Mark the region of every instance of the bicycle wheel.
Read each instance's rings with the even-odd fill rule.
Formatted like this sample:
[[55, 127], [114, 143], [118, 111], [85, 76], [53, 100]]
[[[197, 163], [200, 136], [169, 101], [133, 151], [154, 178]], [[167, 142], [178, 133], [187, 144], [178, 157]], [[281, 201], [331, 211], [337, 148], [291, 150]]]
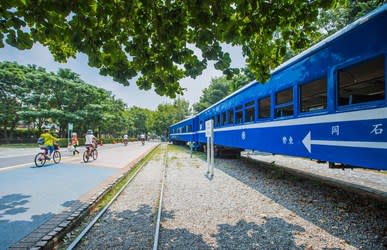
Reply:
[[98, 152], [96, 148], [93, 152], [92, 156], [95, 161], [98, 157]]
[[61, 160], [61, 153], [58, 151], [54, 151], [53, 156], [53, 160], [57, 165]]
[[88, 151], [85, 151], [83, 155], [83, 160], [85, 163], [89, 161]]
[[46, 158], [44, 154], [42, 153], [38, 153], [35, 157], [34, 161], [36, 166], [37, 167], [41, 167], [45, 164], [46, 160]]

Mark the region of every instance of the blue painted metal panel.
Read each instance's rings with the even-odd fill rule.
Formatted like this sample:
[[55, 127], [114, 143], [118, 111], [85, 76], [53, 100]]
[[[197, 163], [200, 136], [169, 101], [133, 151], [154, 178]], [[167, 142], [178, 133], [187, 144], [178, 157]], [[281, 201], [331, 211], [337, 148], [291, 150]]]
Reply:
[[[197, 129], [194, 122], [195, 121], [195, 117], [191, 117], [191, 118], [186, 119], [171, 126], [169, 130], [170, 130], [170, 140], [173, 141], [185, 142], [194, 141], [194, 135], [193, 131], [196, 131]], [[192, 127], [192, 131], [188, 131], [177, 133], [172, 131], [175, 129], [186, 127], [186, 126], [190, 126]]]
[[[387, 170], [387, 107], [387, 94], [383, 100], [354, 105], [338, 106], [336, 98], [337, 90], [336, 73], [338, 69], [379, 56], [384, 56], [385, 72], [387, 72], [386, 56], [387, 52], [387, 3], [368, 16], [358, 21], [286, 63], [273, 72], [270, 80], [267, 84], [252, 83], [198, 114], [194, 119], [203, 123], [216, 115], [243, 104], [248, 101], [264, 97], [271, 96], [271, 119], [258, 120], [254, 123], [233, 125], [215, 128], [214, 144], [237, 148], [258, 150], [280, 154], [304, 157], [370, 168]], [[321, 78], [327, 77], [327, 110], [299, 114], [298, 91], [298, 85]], [[274, 118], [275, 93], [293, 86], [294, 106], [294, 116]], [[201, 143], [206, 143], [204, 128], [200, 130], [197, 124], [194, 129], [193, 139]], [[387, 83], [385, 89], [387, 91]]]

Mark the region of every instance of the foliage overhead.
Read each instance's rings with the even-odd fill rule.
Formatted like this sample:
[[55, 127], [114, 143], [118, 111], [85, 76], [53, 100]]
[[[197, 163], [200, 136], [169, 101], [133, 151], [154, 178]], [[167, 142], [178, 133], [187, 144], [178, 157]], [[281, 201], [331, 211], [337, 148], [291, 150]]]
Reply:
[[36, 1], [28, 0], [9, 0], [0, 2], [0, 47], [4, 46], [3, 41], [19, 49], [30, 49], [34, 43], [40, 43], [47, 47], [58, 62], [66, 62], [67, 58], [76, 57], [78, 52], [85, 53], [88, 57], [89, 66], [99, 68], [100, 74], [111, 76], [116, 81], [128, 86], [130, 79], [136, 77], [137, 85], [142, 89], [148, 90], [153, 87], [158, 94], [173, 97], [184, 92], [178, 81], [187, 76], [194, 78], [202, 73], [211, 59], [215, 61], [215, 68], [230, 76], [239, 70], [230, 68], [231, 59], [229, 54], [223, 51], [222, 44], [241, 46], [249, 69], [259, 81], [264, 82], [269, 76], [269, 71], [282, 62], [288, 47], [297, 52], [311, 44], [313, 35], [317, 31], [314, 23], [320, 11], [331, 8], [341, 0], [278, 0], [274, 1], [206, 0], [195, 1], [175, 0], [121, 0], [109, 1], [87, 0], [83, 1], [63, 0], [59, 1], [49, 0]]
[[251, 74], [248, 70], [244, 69], [241, 73], [235, 75], [230, 79], [224, 76], [212, 79], [210, 85], [202, 91], [202, 94], [199, 102], [193, 104], [193, 108], [197, 113], [209, 107], [237, 90], [247, 84], [253, 80], [253, 76]]
[[[330, 9], [326, 11], [319, 10], [318, 19], [311, 25], [322, 33], [315, 33], [310, 37], [315, 43], [330, 35], [361, 17], [365, 15], [369, 12], [387, 2], [386, 0], [359, 0], [357, 1], [344, 2], [338, 8]], [[196, 112], [200, 112], [215, 103], [227, 96], [254, 79], [255, 77], [253, 73], [248, 69], [243, 69], [243, 74], [236, 74], [230, 79], [225, 77], [221, 77], [213, 79], [208, 87], [202, 91], [202, 95], [198, 103], [193, 104], [193, 107]], [[284, 59], [288, 59], [294, 56], [298, 51], [287, 45]]]

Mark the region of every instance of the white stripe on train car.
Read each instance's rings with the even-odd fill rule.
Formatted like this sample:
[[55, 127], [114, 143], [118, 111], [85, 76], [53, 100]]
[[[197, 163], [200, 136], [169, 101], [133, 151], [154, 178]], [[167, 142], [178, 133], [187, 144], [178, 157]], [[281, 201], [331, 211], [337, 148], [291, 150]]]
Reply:
[[365, 148], [386, 149], [387, 149], [387, 142], [381, 142], [361, 141], [344, 141], [324, 140], [312, 140], [311, 137], [311, 131], [308, 132], [308, 133], [302, 141], [309, 153], [311, 153], [311, 145], [316, 145], [335, 146], [348, 147]]
[[[246, 129], [277, 127], [288, 126], [301, 125], [320, 124], [336, 122], [359, 121], [367, 120], [380, 119], [387, 119], [387, 107], [382, 107], [384, 108], [380, 108], [369, 110], [365, 110], [349, 112], [338, 113], [334, 114], [318, 115], [311, 117], [297, 118], [278, 121], [258, 122], [258, 123], [243, 125], [226, 127], [222, 128], [218, 128], [214, 129], [214, 132], [227, 131]], [[203, 133], [206, 131], [202, 130], [197, 133]]]

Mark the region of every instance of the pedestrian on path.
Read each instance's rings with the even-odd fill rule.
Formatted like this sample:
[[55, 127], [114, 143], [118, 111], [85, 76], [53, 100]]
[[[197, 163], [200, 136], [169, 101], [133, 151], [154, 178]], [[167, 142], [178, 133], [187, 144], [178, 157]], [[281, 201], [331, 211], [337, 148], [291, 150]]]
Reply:
[[79, 156], [79, 151], [76, 149], [79, 144], [78, 138], [77, 137], [77, 133], [73, 132], [71, 136], [71, 145], [73, 148], [73, 154], [74, 156], [76, 152]]

